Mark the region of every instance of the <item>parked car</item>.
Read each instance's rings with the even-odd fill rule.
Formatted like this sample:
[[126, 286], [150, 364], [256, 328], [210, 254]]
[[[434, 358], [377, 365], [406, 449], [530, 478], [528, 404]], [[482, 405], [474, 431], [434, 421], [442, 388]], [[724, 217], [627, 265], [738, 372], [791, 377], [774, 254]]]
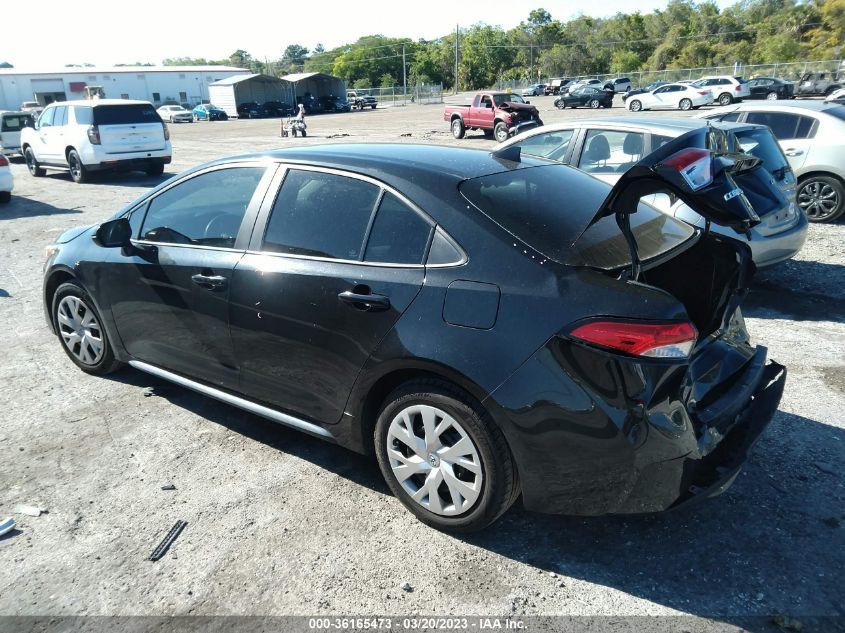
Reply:
[[[69, 230], [48, 250], [42, 296], [48, 323], [70, 361], [87, 374], [105, 375], [123, 364], [375, 458], [392, 492], [420, 520], [439, 529], [470, 532], [492, 524], [519, 496], [527, 510], [585, 515], [656, 512], [719, 494], [730, 485], [777, 408], [785, 382], [785, 368], [767, 360], [767, 348], [751, 345], [739, 308], [753, 271], [748, 246], [697, 229], [637, 202], [654, 187], [667, 187], [713, 221], [743, 229], [757, 221], [745, 197], [733, 195], [735, 175], [759, 176], [760, 195], [780, 196], [765, 171], [742, 155], [712, 155], [681, 140], [634, 167], [613, 188], [583, 172], [547, 160], [428, 145], [332, 144], [223, 159], [197, 167], [146, 193], [102, 225]], [[720, 147], [719, 132], [697, 130], [691, 133]]]
[[771, 128], [798, 179], [797, 201], [811, 222], [832, 222], [841, 217], [845, 211], [845, 153], [842, 148], [845, 137], [845, 105], [815, 101], [795, 100], [790, 102], [745, 103], [712, 110], [698, 117], [719, 121], [734, 121], [766, 125]]
[[824, 100], [826, 102], [830, 102], [842, 104], [845, 104], [845, 88], [840, 88], [830, 93]]
[[319, 97], [321, 107], [324, 112], [347, 112], [351, 111], [351, 105], [345, 98], [341, 98], [333, 95]]
[[564, 78], [552, 78], [544, 91], [546, 95], [559, 95], [563, 91], [564, 93], [573, 82], [573, 80]]
[[35, 115], [39, 114], [43, 111], [44, 107], [39, 102], [35, 101], [25, 101], [21, 103], [20, 111], [33, 113]]
[[447, 105], [444, 109], [443, 120], [449, 122], [453, 136], [457, 139], [463, 138], [467, 130], [482, 130], [487, 137], [502, 142], [522, 130], [543, 124], [537, 108], [524, 100], [521, 96], [514, 93], [498, 92], [477, 92], [471, 104], [459, 106]]
[[171, 123], [186, 122], [193, 122], [194, 118], [192, 112], [179, 105], [165, 105], [157, 109], [157, 112], [163, 121], [166, 121]]
[[566, 86], [567, 91], [571, 92], [583, 86], [593, 86], [598, 88], [602, 88], [602, 82], [597, 79], [582, 79], [571, 83]]
[[522, 96], [535, 96], [544, 95], [546, 86], [538, 83], [539, 84], [534, 84], [522, 90]]
[[291, 105], [287, 103], [276, 101], [268, 101], [261, 104], [260, 109], [262, 116], [268, 118], [276, 118], [295, 115], [295, 108]]
[[594, 86], [580, 86], [559, 97], [554, 101], [554, 105], [559, 109], [582, 107], [589, 107], [595, 109], [601, 107], [608, 108], [612, 107], [614, 92], [611, 90], [604, 90]]
[[749, 99], [764, 99], [769, 100], [790, 99], [794, 98], [794, 83], [771, 77], [756, 77], [748, 81], [748, 85], [750, 92]]
[[254, 102], [245, 102], [237, 105], [236, 110], [240, 119], [255, 119], [263, 117], [263, 112], [258, 103], [253, 101]]
[[8, 158], [0, 152], [0, 203], [8, 203], [11, 199], [11, 193], [14, 188], [14, 179], [9, 164]]
[[348, 94], [347, 98], [350, 103], [352, 108], [355, 109], [363, 110], [367, 108], [376, 109], [378, 104], [377, 98], [368, 94], [360, 94], [352, 93], [351, 98]]
[[646, 85], [643, 88], [633, 89], [629, 91], [622, 95], [623, 103], [626, 103], [629, 98], [635, 95], [642, 94], [646, 92], [650, 92], [662, 86], [663, 86], [673, 82], [658, 80]]
[[21, 145], [29, 172], [34, 178], [45, 175], [45, 169], [68, 170], [74, 182], [83, 183], [89, 179], [92, 172], [104, 170], [143, 170], [149, 175], [160, 175], [171, 161], [172, 153], [169, 130], [150, 102], [119, 99], [101, 99], [92, 101], [55, 102], [47, 106], [35, 122], [34, 128], [24, 127], [21, 132]]
[[20, 139], [21, 131], [24, 127], [34, 127], [34, 118], [33, 114], [29, 112], [7, 111], [0, 111], [0, 154], [11, 155], [22, 155], [22, 151]]
[[686, 85], [678, 83], [671, 83], [659, 87], [650, 92], [646, 92], [627, 98], [626, 107], [633, 112], [638, 112], [642, 110], [659, 109], [674, 109], [685, 110], [696, 109], [711, 102], [712, 96], [709, 90], [696, 88], [691, 85]]
[[698, 88], [704, 88], [709, 89], [712, 95], [712, 102], [725, 106], [751, 96], [751, 92], [747, 81], [741, 77], [725, 76], [707, 76], [692, 83], [691, 86]]
[[[707, 122], [691, 119], [663, 117], [649, 119], [613, 118], [591, 119], [548, 125], [541, 129], [532, 130], [511, 139], [502, 148], [519, 147], [521, 153], [556, 160], [576, 167], [610, 184], [616, 184], [625, 172], [669, 142], [693, 131], [707, 130]], [[734, 178], [755, 210], [761, 222], [748, 230], [747, 236], [740, 237], [731, 228], [715, 225], [711, 229], [725, 236], [747, 241], [757, 268], [779, 263], [796, 255], [806, 240], [807, 220], [796, 204], [796, 179], [770, 130], [763, 126], [731, 123], [715, 123], [715, 127], [731, 141], [731, 151], [747, 153], [761, 160], [781, 196], [777, 199], [759, 196], [756, 179], [747, 180], [743, 175]], [[688, 205], [661, 194], [649, 200], [650, 204], [668, 214], [704, 229], [705, 219]], [[691, 142], [700, 143], [700, 136], [692, 136]], [[689, 147], [704, 147], [690, 143]]]
[[843, 87], [841, 79], [834, 73], [812, 73], [806, 73], [800, 78], [796, 92], [800, 96], [815, 96], [819, 95], [828, 96], [834, 91]]
[[322, 106], [319, 100], [311, 95], [309, 92], [304, 95], [296, 97], [297, 106], [301, 103], [304, 107], [306, 114], [317, 114], [322, 112], [323, 110]]
[[212, 104], [200, 104], [193, 108], [192, 114], [193, 114], [194, 121], [225, 121], [229, 118], [227, 113], [222, 109]]
[[612, 89], [616, 93], [624, 93], [629, 92], [632, 88], [631, 82], [629, 78], [625, 77], [621, 77], [608, 81], [604, 85], [605, 89]]

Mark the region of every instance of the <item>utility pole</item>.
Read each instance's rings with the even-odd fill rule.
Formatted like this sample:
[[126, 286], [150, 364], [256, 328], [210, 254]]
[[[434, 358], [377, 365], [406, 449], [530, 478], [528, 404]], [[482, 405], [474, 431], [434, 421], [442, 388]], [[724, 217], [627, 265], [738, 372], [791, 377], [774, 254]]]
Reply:
[[403, 70], [403, 104], [406, 98], [407, 92], [406, 66], [405, 51], [405, 45], [403, 44], [402, 48]]
[[457, 95], [458, 93], [458, 70], [459, 48], [459, 25], [456, 25], [455, 50], [455, 55], [454, 90], [454, 94]]

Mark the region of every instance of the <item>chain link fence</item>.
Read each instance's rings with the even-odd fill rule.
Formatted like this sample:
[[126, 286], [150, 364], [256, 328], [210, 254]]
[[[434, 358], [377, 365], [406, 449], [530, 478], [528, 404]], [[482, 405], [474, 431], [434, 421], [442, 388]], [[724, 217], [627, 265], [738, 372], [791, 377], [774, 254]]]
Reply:
[[382, 106], [393, 105], [428, 104], [443, 102], [443, 84], [417, 84], [415, 85], [408, 85], [405, 91], [402, 86], [362, 89], [354, 88], [355, 92], [359, 95], [370, 95], [376, 97]]

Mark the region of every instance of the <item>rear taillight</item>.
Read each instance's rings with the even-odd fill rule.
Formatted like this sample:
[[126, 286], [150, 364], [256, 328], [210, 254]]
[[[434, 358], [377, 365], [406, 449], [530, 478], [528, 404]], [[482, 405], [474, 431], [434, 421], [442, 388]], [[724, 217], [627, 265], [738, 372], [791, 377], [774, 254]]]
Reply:
[[167, 126], [163, 121], [162, 123], [164, 135], [165, 140], [169, 140], [170, 138], [169, 128]]
[[702, 96], [706, 96], [710, 93], [706, 91], [698, 91], [698, 94]]
[[9, 165], [9, 161], [8, 160], [4, 155], [0, 155], [0, 167], [4, 167]]
[[736, 85], [734, 90], [738, 92], [741, 91], [741, 85]]
[[679, 171], [694, 192], [712, 183], [713, 178], [711, 154], [709, 150], [698, 148], [687, 148], [676, 153], [664, 161], [662, 165], [675, 168]]
[[91, 144], [96, 145], [101, 145], [101, 140], [99, 131], [98, 126], [94, 125], [88, 128], [87, 133], [88, 138]]
[[688, 358], [697, 338], [697, 329], [689, 322], [654, 324], [618, 321], [595, 321], [579, 326], [570, 333], [571, 337], [600, 347], [634, 356], [673, 359]]

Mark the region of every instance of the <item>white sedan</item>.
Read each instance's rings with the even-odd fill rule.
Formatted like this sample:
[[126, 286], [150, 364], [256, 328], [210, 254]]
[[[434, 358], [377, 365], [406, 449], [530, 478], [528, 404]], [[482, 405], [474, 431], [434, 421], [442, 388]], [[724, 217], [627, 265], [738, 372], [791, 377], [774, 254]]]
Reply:
[[10, 201], [13, 188], [13, 177], [9, 166], [9, 162], [5, 155], [0, 154], [0, 203], [6, 203]]
[[712, 102], [712, 93], [707, 88], [698, 88], [679, 83], [671, 83], [659, 87], [652, 91], [629, 97], [626, 104], [629, 110], [636, 112], [643, 110], [663, 108], [685, 110], [695, 109]]
[[825, 102], [845, 103], [845, 88], [841, 88], [836, 90], [835, 90], [829, 95], [825, 98]]
[[184, 122], [193, 122], [193, 116], [192, 112], [178, 105], [166, 105], [157, 109], [157, 112], [163, 121], [166, 121], [171, 123]]

